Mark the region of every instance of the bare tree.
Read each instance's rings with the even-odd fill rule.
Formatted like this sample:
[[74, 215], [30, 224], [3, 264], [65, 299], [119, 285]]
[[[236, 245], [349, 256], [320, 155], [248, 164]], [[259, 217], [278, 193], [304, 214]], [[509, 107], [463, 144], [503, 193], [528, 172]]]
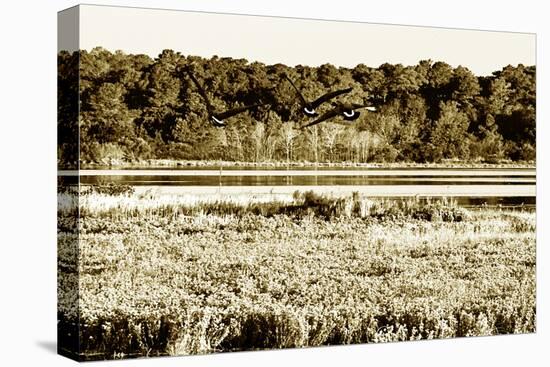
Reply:
[[275, 113], [269, 110], [268, 115], [267, 122], [264, 127], [263, 151], [265, 159], [270, 160], [274, 159], [279, 142], [281, 140], [280, 131], [282, 127], [282, 122], [280, 117]]
[[242, 140], [241, 133], [240, 129], [235, 125], [232, 125], [227, 128], [227, 132], [228, 138], [231, 143], [230, 144], [232, 148], [235, 152], [237, 160], [241, 160], [240, 161], [244, 160], [244, 156]]
[[326, 124], [323, 131], [324, 133], [324, 143], [328, 151], [329, 155], [329, 161], [332, 161], [334, 152], [334, 148], [336, 144], [338, 136], [342, 131], [343, 126], [336, 124]]
[[254, 142], [254, 148], [255, 162], [257, 163], [263, 158], [262, 154], [264, 149], [263, 149], [265, 142], [265, 137], [266, 133], [265, 124], [262, 122], [257, 122], [254, 129], [252, 134], [252, 138]]
[[319, 149], [320, 141], [319, 126], [316, 125], [310, 129], [311, 134], [310, 137], [311, 143], [313, 147], [314, 157], [315, 163], [317, 164], [319, 160]]
[[295, 128], [295, 122], [288, 122], [283, 124], [280, 131], [285, 150], [286, 154], [287, 163], [289, 163], [292, 157], [293, 149], [293, 143], [295, 138], [298, 134]]

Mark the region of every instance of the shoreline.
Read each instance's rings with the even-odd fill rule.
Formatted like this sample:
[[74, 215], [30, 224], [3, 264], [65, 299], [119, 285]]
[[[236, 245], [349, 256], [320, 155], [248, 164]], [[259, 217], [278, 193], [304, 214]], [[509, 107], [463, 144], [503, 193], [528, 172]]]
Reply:
[[[450, 169], [457, 168], [468, 168], [472, 169], [481, 168], [489, 169], [494, 168], [519, 168], [536, 169], [536, 162], [530, 161], [506, 162], [495, 163], [475, 162], [466, 162], [454, 161], [435, 163], [400, 162], [390, 163], [380, 163], [334, 162], [320, 162], [296, 161], [291, 162], [277, 161], [253, 162], [231, 161], [203, 160], [174, 160], [152, 159], [134, 162], [114, 161], [102, 163], [80, 163], [80, 169], [117, 168], [130, 168], [134, 169], [149, 168], [167, 168], [190, 167], [259, 167], [285, 168], [292, 167], [317, 168], [379, 168], [386, 169], [409, 168], [417, 169], [428, 168]], [[58, 167], [61, 171], [64, 168]]]

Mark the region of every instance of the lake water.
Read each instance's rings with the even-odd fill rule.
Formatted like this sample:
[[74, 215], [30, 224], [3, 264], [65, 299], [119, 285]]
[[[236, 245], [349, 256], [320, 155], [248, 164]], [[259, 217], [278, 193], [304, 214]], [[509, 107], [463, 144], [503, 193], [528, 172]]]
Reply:
[[[201, 196], [234, 196], [253, 195], [258, 197], [269, 195], [291, 195], [295, 190], [304, 191], [311, 190], [328, 194], [339, 195], [355, 192], [368, 196], [385, 197], [455, 197], [462, 205], [534, 205], [536, 201], [536, 169], [467, 169], [399, 168], [391, 169], [369, 168], [305, 167], [287, 168], [259, 167], [225, 167], [207, 166], [203, 167], [186, 167], [150, 169], [120, 169], [80, 170], [80, 184], [106, 184], [113, 183], [133, 185], [140, 192], [151, 190], [166, 194], [191, 194]], [[70, 181], [76, 182], [76, 171], [59, 171], [59, 175]]]

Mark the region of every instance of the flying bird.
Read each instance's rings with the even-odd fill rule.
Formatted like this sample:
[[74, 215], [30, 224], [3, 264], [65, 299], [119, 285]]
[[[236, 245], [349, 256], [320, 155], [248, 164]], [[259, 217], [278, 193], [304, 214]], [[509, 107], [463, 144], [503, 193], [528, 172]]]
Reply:
[[301, 129], [303, 129], [320, 123], [324, 121], [338, 116], [342, 116], [344, 120], [349, 121], [353, 121], [357, 119], [360, 115], [359, 109], [366, 109], [373, 112], [376, 111], [376, 108], [372, 106], [352, 103], [333, 103], [333, 108], [322, 115], [315, 120], [306, 125], [302, 126]]
[[352, 91], [352, 87], [348, 88], [329, 92], [325, 94], [313, 101], [307, 101], [300, 91], [285, 72], [284, 76], [290, 83], [292, 85], [300, 99], [302, 112], [309, 117], [317, 117], [318, 113], [316, 112], [316, 108], [320, 106], [322, 103], [327, 102], [336, 97], [340, 95], [348, 93]]
[[225, 120], [231, 117], [244, 112], [250, 109], [260, 106], [265, 105], [262, 103], [254, 104], [235, 108], [233, 109], [221, 112], [222, 111], [216, 111], [212, 105], [203, 87], [200, 83], [194, 76], [190, 70], [186, 70], [188, 75], [191, 79], [195, 85], [199, 93], [205, 102], [209, 118], [213, 125], [217, 127], [223, 127], [227, 126], [226, 122]]

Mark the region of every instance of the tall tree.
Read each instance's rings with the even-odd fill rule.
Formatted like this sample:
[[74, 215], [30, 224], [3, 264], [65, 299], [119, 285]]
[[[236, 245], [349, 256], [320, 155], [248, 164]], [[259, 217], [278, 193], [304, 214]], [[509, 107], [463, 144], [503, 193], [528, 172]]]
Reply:
[[431, 134], [428, 146], [432, 159], [437, 162], [443, 159], [463, 159], [469, 156], [469, 149], [470, 137], [468, 131], [469, 120], [465, 114], [459, 110], [457, 102], [452, 101], [440, 103], [441, 116], [436, 122], [433, 130]]
[[147, 101], [142, 113], [140, 123], [150, 136], [154, 136], [158, 133], [165, 142], [173, 140], [172, 131], [176, 124], [179, 116], [178, 110], [181, 106], [180, 92], [181, 90], [181, 82], [177, 74], [177, 67], [180, 60], [181, 56], [170, 50], [164, 50], [155, 61], [146, 74], [147, 84], [147, 90], [146, 95]]

